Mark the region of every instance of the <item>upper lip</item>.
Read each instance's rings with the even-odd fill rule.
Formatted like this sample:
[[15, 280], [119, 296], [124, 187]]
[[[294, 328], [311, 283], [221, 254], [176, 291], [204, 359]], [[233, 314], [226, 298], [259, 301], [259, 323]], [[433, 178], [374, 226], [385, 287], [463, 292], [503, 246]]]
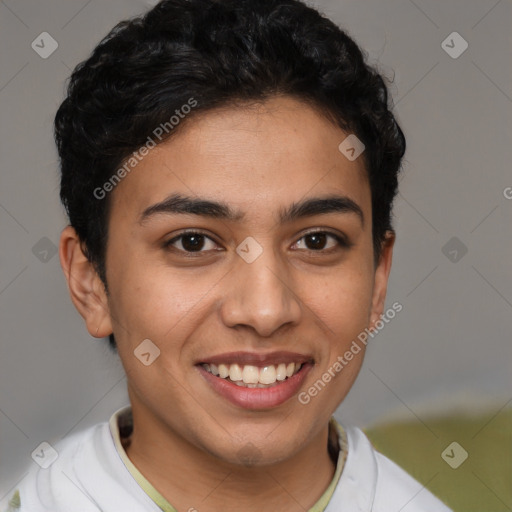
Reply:
[[228, 365], [233, 364], [238, 364], [242, 366], [247, 365], [262, 367], [270, 365], [277, 365], [282, 363], [287, 364], [292, 362], [301, 364], [309, 362], [313, 362], [313, 357], [298, 353], [286, 351], [277, 351], [265, 354], [250, 352], [243, 352], [239, 351], [220, 354], [201, 359], [197, 364], [216, 364], [214, 365], [224, 364]]

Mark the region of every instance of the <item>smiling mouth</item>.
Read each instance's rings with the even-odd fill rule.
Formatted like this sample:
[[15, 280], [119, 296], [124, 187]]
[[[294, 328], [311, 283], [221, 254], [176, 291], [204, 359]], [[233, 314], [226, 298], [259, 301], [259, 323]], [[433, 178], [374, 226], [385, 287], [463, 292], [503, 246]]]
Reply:
[[305, 364], [299, 363], [290, 362], [290, 363], [282, 363], [275, 365], [268, 365], [261, 367], [250, 365], [228, 364], [214, 364], [202, 363], [201, 366], [209, 373], [215, 376], [242, 387], [249, 388], [268, 388], [277, 386], [298, 373]]

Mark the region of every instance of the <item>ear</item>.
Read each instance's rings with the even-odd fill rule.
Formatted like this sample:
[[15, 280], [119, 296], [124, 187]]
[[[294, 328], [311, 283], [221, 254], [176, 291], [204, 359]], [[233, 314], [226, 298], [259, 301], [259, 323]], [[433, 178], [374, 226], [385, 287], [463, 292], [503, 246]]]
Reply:
[[381, 247], [381, 253], [375, 271], [374, 285], [372, 299], [372, 304], [370, 318], [370, 328], [375, 328], [375, 324], [380, 318], [384, 310], [385, 301], [387, 290], [388, 280], [391, 268], [392, 260], [392, 254], [395, 241], [395, 233], [392, 231], [387, 231]]
[[62, 269], [65, 275], [72, 302], [85, 321], [87, 329], [90, 335], [97, 338], [103, 338], [112, 333], [112, 329], [106, 291], [104, 286], [93, 266], [82, 251], [81, 242], [74, 228], [67, 226], [61, 233], [59, 248], [59, 255]]

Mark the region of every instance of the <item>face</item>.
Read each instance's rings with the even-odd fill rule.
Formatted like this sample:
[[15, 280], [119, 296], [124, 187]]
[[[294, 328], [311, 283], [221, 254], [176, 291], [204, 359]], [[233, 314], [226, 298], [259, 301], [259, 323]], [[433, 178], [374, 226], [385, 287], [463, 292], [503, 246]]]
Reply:
[[[192, 119], [174, 137], [152, 150], [112, 192], [106, 267], [109, 295], [100, 311], [86, 318], [90, 333], [99, 337], [113, 331], [127, 376], [132, 407], [143, 411], [170, 432], [194, 446], [225, 461], [237, 463], [250, 442], [263, 464], [287, 459], [321, 431], [354, 382], [364, 358], [364, 346], [336, 372], [337, 364], [361, 332], [381, 315], [391, 259], [392, 238], [385, 245], [379, 265], [375, 267], [372, 240], [371, 195], [362, 157], [350, 162], [337, 148], [348, 135], [302, 102], [284, 97], [271, 99], [256, 107], [214, 110]], [[144, 352], [144, 365], [134, 353]]]

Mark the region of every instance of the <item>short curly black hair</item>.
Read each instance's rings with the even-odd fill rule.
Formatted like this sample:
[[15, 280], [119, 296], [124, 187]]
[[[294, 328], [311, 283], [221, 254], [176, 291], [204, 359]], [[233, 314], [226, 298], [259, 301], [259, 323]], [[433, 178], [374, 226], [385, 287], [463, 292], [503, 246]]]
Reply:
[[[77, 65], [70, 78], [67, 94], [55, 116], [55, 138], [60, 158], [61, 178], [60, 196], [69, 218], [81, 241], [84, 252], [94, 266], [108, 293], [105, 264], [108, 234], [109, 196], [98, 198], [96, 191], [148, 140], [148, 136], [193, 98], [197, 105], [186, 117], [184, 122], [212, 108], [261, 101], [277, 95], [290, 95], [311, 105], [344, 130], [355, 134], [365, 145], [364, 160], [371, 190], [374, 253], [377, 260], [387, 230], [392, 230], [391, 217], [392, 204], [397, 191], [397, 178], [405, 148], [405, 138], [391, 111], [386, 83], [380, 73], [366, 62], [366, 55], [346, 33], [316, 10], [297, 0], [163, 0], [143, 16], [120, 22], [96, 47], [89, 58]], [[174, 130], [163, 133], [162, 142], [178, 131], [183, 122]], [[110, 334], [110, 346], [115, 349], [114, 337]]]

